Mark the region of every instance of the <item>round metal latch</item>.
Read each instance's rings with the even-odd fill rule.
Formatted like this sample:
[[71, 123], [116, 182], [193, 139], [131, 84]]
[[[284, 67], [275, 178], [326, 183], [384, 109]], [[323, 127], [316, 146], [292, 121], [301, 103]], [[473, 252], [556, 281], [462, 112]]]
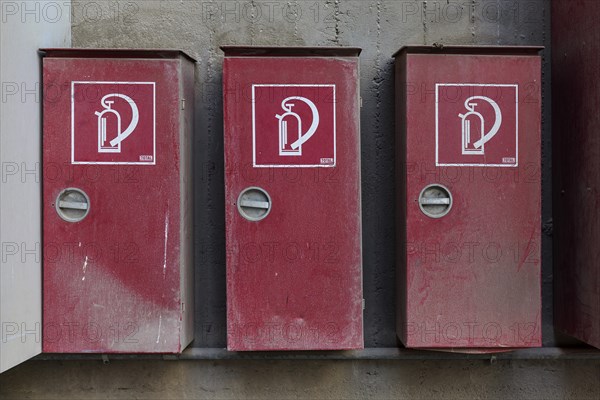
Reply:
[[83, 220], [88, 215], [90, 206], [89, 198], [86, 193], [79, 189], [75, 188], [67, 188], [60, 192], [55, 203], [56, 210], [59, 216], [65, 221], [74, 223]]
[[262, 220], [267, 217], [271, 209], [271, 199], [267, 192], [261, 188], [257, 187], [249, 187], [240, 193], [237, 203], [239, 213], [246, 219], [254, 222]]
[[442, 185], [437, 184], [433, 184], [425, 187], [422, 191], [419, 197], [419, 205], [422, 212], [426, 215], [432, 218], [439, 218], [443, 217], [449, 213], [452, 207], [453, 200], [449, 189]]

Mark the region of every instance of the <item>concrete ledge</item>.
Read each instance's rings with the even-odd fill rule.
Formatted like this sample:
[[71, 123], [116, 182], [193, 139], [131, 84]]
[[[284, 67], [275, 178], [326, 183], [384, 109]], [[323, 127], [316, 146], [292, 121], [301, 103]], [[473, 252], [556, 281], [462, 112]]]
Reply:
[[478, 359], [493, 362], [501, 360], [600, 360], [600, 350], [589, 347], [565, 348], [547, 347], [541, 348], [523, 349], [497, 353], [462, 353], [447, 351], [435, 351], [413, 350], [398, 348], [370, 348], [359, 351], [317, 352], [230, 352], [225, 349], [215, 348], [189, 348], [179, 355], [166, 355], [112, 354], [108, 355], [96, 354], [41, 354], [34, 359], [39, 360], [102, 360], [107, 363], [111, 360], [155, 360], [159, 359], [170, 360], [471, 360]]

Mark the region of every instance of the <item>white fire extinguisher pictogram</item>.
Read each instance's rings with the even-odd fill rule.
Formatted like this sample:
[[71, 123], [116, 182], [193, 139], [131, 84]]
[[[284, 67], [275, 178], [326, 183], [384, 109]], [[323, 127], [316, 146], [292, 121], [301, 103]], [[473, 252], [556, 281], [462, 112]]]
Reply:
[[[468, 111], [466, 114], [458, 114], [462, 121], [462, 155], [485, 155], [485, 143], [489, 142], [498, 132], [502, 123], [502, 113], [497, 103], [493, 100], [484, 96], [475, 96], [468, 98], [465, 102], [465, 107]], [[489, 132], [485, 133], [485, 119], [481, 113], [474, 110], [478, 104], [473, 100], [482, 100], [488, 102], [494, 110], [495, 116], [495, 122]]]
[[[139, 113], [138, 108], [133, 99], [123, 94], [115, 93], [104, 96], [101, 101], [101, 105], [105, 108], [100, 112], [94, 112], [98, 117], [98, 153], [121, 153], [121, 144], [126, 138], [130, 136], [137, 126], [139, 119]], [[122, 131], [122, 119], [120, 113], [111, 106], [116, 102], [107, 100], [110, 98], [121, 98], [125, 100], [131, 108], [132, 114], [131, 122], [125, 131]]]
[[[286, 112], [281, 115], [275, 115], [279, 122], [279, 156], [302, 156], [302, 145], [308, 141], [315, 133], [318, 128], [320, 120], [319, 112], [315, 104], [310, 100], [306, 98], [298, 96], [291, 96], [282, 101], [282, 109]], [[302, 133], [303, 127], [302, 120], [298, 114], [291, 110], [296, 105], [290, 102], [295, 100], [304, 102], [310, 107], [312, 114], [312, 124], [306, 133]], [[293, 127], [297, 127], [294, 131]]]

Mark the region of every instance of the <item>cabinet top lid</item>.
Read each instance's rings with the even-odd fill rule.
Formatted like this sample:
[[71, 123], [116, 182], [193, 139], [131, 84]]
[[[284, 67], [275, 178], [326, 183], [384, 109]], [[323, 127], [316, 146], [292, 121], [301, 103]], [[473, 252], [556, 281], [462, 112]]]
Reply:
[[542, 46], [487, 46], [475, 45], [471, 46], [461, 45], [452, 45], [434, 44], [429, 46], [423, 45], [410, 45], [401, 47], [392, 57], [398, 57], [407, 54], [454, 54], [477, 55], [537, 55], [545, 48]]
[[220, 47], [226, 56], [241, 57], [292, 57], [296, 56], [303, 57], [358, 57], [363, 49], [355, 47], [316, 47], [298, 46], [294, 47], [272, 46], [248, 46], [226, 45]]
[[188, 54], [181, 50], [175, 49], [142, 49], [120, 48], [43, 48], [39, 50], [42, 56], [46, 57], [69, 58], [122, 58], [145, 59], [175, 59], [181, 56], [195, 63], [197, 60]]

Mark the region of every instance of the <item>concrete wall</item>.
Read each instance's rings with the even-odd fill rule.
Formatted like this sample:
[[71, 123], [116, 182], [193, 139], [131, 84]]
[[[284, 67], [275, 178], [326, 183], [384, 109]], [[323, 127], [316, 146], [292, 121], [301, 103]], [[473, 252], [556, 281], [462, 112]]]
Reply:
[[37, 50], [43, 47], [69, 47], [71, 42], [70, 5], [51, 1], [19, 2], [1, 0], [0, 5], [0, 68], [1, 94], [0, 105], [0, 163], [1, 167], [0, 186], [0, 238], [1, 248], [0, 271], [0, 372], [39, 353], [41, 349], [41, 222], [41, 116], [40, 89], [41, 65]]
[[[394, 328], [394, 157], [393, 72], [391, 55], [404, 44], [480, 44], [549, 45], [549, 0], [518, 1], [514, 0], [365, 1], [315, 0], [293, 2], [283, 1], [79, 1], [74, 3], [73, 46], [112, 47], [181, 48], [199, 59], [197, 93], [201, 95], [197, 107], [197, 131], [194, 139], [195, 167], [196, 327], [194, 347], [225, 347], [225, 267], [223, 189], [223, 141], [221, 77], [222, 55], [217, 46], [228, 44], [280, 45], [350, 45], [364, 48], [361, 58], [362, 112], [363, 234], [366, 346], [371, 347], [396, 347]], [[599, 397], [599, 361], [500, 361], [494, 365], [480, 361], [115, 361], [107, 366], [95, 361], [31, 361], [0, 376], [1, 398], [286, 398], [328, 399], [339, 398], [523, 398], [530, 399], [565, 398], [588, 399]], [[549, 113], [544, 107], [544, 213], [545, 229], [543, 262], [544, 274], [544, 344], [555, 345], [558, 339], [552, 330], [552, 289]], [[545, 61], [544, 101], [549, 101], [549, 70]]]

